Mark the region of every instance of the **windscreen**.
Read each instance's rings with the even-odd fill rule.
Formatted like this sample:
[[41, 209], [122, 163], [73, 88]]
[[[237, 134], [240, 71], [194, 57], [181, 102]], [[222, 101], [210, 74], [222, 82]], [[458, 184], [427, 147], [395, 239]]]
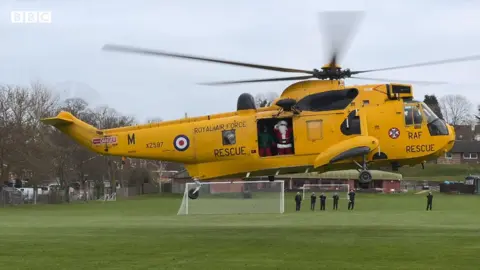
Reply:
[[422, 102], [422, 107], [425, 117], [427, 121], [427, 126], [429, 130], [430, 135], [433, 136], [442, 136], [449, 135], [449, 132], [446, 123], [435, 114], [426, 104]]
[[423, 111], [427, 121], [427, 123], [431, 123], [437, 119], [439, 118], [426, 104], [422, 102], [421, 104], [422, 104]]

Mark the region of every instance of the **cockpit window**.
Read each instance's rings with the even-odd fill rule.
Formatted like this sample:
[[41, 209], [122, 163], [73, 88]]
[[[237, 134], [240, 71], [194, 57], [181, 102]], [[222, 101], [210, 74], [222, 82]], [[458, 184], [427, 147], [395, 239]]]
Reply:
[[422, 102], [421, 105], [427, 122], [427, 126], [429, 130], [430, 135], [433, 136], [442, 136], [449, 135], [449, 131], [447, 126], [445, 122], [436, 115], [426, 104]]
[[423, 119], [422, 113], [417, 104], [409, 103], [411, 104], [406, 103], [404, 109], [405, 123], [407, 126], [410, 125], [418, 125], [422, 123]]
[[423, 111], [425, 115], [427, 122], [428, 123], [430, 123], [438, 119], [438, 117], [426, 104], [422, 102], [422, 105]]

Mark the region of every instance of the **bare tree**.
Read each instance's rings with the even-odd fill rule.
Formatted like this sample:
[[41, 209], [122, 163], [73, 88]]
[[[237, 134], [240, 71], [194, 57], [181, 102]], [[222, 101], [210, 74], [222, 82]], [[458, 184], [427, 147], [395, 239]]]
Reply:
[[278, 94], [274, 92], [269, 92], [265, 93], [261, 93], [256, 95], [255, 98], [255, 102], [257, 107], [266, 107], [270, 106], [275, 99], [278, 98]]
[[445, 120], [449, 123], [453, 125], [465, 125], [473, 123], [473, 104], [465, 97], [461, 95], [446, 95], [441, 98], [439, 103], [443, 115]]
[[[90, 109], [88, 103], [80, 98], [72, 98], [59, 102], [49, 89], [40, 83], [33, 83], [29, 86], [0, 85], [0, 175], [2, 181], [7, 181], [10, 173], [16, 174], [22, 179], [29, 178], [29, 184], [35, 187], [43, 181], [58, 177], [60, 185], [65, 192], [65, 201], [69, 201], [69, 189], [78, 181], [80, 188], [85, 190], [87, 177], [94, 180], [98, 186], [103, 186], [105, 178], [110, 180], [114, 192], [116, 179], [123, 177], [123, 163], [120, 157], [102, 156], [81, 146], [70, 138], [52, 127], [41, 123], [39, 119], [56, 115], [61, 110], [68, 111], [83, 121], [102, 129], [108, 129], [135, 124], [135, 118], [121, 114], [115, 110], [106, 106]], [[129, 172], [129, 177], [138, 188], [140, 183], [152, 178], [148, 168], [141, 168], [135, 171], [133, 167]], [[144, 160], [135, 160], [134, 164], [143, 164]], [[160, 118], [150, 119], [150, 122], [160, 122]]]
[[2, 86], [0, 89], [0, 116], [1, 120], [0, 135], [0, 155], [2, 171], [2, 180], [6, 182], [11, 171], [20, 178], [29, 179], [29, 184], [34, 186], [34, 193], [38, 192], [36, 188], [39, 183], [55, 176], [56, 166], [53, 159], [59, 155], [51, 138], [53, 130], [48, 128], [39, 121], [42, 118], [50, 115], [55, 112], [57, 105], [58, 97], [54, 96], [48, 89], [38, 83], [33, 83], [29, 86]]
[[94, 112], [96, 117], [95, 126], [100, 129], [109, 129], [114, 128], [131, 125], [135, 125], [135, 121], [134, 117], [124, 116], [120, 114], [114, 109], [107, 106], [102, 106], [94, 109]]
[[[94, 112], [96, 121], [95, 122], [95, 126], [101, 129], [110, 129], [125, 126], [134, 125], [136, 122], [134, 118], [129, 116], [125, 116], [120, 114], [114, 109], [106, 106], [95, 108]], [[108, 178], [111, 184], [112, 192], [115, 192], [116, 186], [115, 176], [118, 175], [123, 176], [123, 165], [120, 157], [105, 156], [105, 163], [108, 169], [107, 170]]]
[[47, 117], [56, 111], [58, 102], [58, 96], [53, 95], [51, 91], [41, 84], [37, 82], [31, 84], [29, 91], [29, 98], [28, 102], [29, 106], [26, 111], [27, 117], [24, 126], [24, 131], [25, 141], [24, 148], [19, 148], [24, 161], [26, 162], [25, 167], [30, 169], [30, 185], [33, 185], [35, 199], [36, 197], [37, 185], [46, 180], [52, 179], [55, 175], [56, 167], [52, 161], [58, 155], [58, 150], [51, 136], [54, 131], [40, 122], [41, 118]]
[[[96, 185], [100, 185], [103, 181], [103, 173], [106, 168], [103, 163], [98, 162], [99, 155], [81, 146], [68, 137], [63, 134], [57, 134], [57, 141], [63, 142], [63, 151], [68, 155], [68, 159], [70, 162], [70, 167], [68, 168], [68, 172], [72, 172], [73, 176], [71, 180], [79, 183], [82, 190], [86, 192], [87, 188], [86, 184], [87, 176], [94, 177]], [[96, 124], [97, 118], [95, 113], [88, 107], [88, 103], [84, 100], [80, 98], [71, 98], [64, 101], [61, 105], [58, 110], [68, 111], [83, 121], [93, 125]], [[61, 179], [60, 185], [63, 187], [70, 187], [72, 183], [66, 179]], [[69, 196], [67, 192], [65, 196]]]

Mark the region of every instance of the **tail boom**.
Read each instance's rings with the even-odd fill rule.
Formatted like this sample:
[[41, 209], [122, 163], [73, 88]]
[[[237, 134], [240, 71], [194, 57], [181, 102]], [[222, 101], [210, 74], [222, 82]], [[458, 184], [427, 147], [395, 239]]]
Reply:
[[[55, 117], [43, 119], [41, 121], [56, 128], [83, 146], [97, 153], [105, 155], [119, 156], [186, 163], [191, 163], [195, 161], [195, 151], [193, 145], [189, 145], [191, 139], [193, 144], [193, 135], [192, 131], [182, 124], [165, 127], [137, 126], [100, 130], [77, 118], [70, 113], [62, 111]], [[174, 146], [179, 143], [187, 143], [180, 146]]]

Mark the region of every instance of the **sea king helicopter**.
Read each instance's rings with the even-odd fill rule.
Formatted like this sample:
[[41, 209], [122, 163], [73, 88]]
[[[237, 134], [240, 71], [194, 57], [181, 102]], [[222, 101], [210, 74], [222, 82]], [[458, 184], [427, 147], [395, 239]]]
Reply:
[[[183, 163], [187, 171], [197, 184], [197, 188], [189, 190], [189, 198], [194, 199], [199, 197], [198, 191], [202, 181], [219, 178], [266, 176], [272, 181], [280, 174], [319, 172], [333, 170], [358, 169], [360, 183], [368, 183], [373, 179], [369, 169], [376, 168], [388, 168], [397, 171], [401, 166], [420, 164], [443, 155], [453, 147], [455, 136], [453, 127], [440, 118], [424, 103], [414, 99], [412, 85], [404, 83], [384, 83], [346, 86], [343, 79], [352, 78], [381, 81], [386, 80], [360, 77], [355, 75], [370, 72], [458, 62], [480, 59], [476, 56], [377, 69], [359, 70], [342, 69], [337, 62], [348, 33], [340, 38], [334, 38], [342, 27], [351, 30], [357, 22], [346, 20], [359, 14], [331, 12], [321, 15], [333, 35], [324, 37], [331, 40], [330, 61], [320, 69], [304, 70], [253, 64], [109, 44], [104, 46], [104, 50], [186, 59], [290, 73], [302, 73], [307, 75], [290, 77], [208, 83], [212, 85], [226, 85], [244, 83], [282, 81], [298, 81], [288, 86], [270, 106], [258, 108], [251, 94], [243, 93], [238, 98], [236, 111], [155, 123], [100, 130], [80, 120], [70, 113], [62, 110], [56, 117], [41, 119], [45, 123], [53, 126], [82, 145], [100, 154]], [[411, 82], [409, 83], [443, 83], [439, 82]], [[331, 25], [340, 20], [341, 24]]]

